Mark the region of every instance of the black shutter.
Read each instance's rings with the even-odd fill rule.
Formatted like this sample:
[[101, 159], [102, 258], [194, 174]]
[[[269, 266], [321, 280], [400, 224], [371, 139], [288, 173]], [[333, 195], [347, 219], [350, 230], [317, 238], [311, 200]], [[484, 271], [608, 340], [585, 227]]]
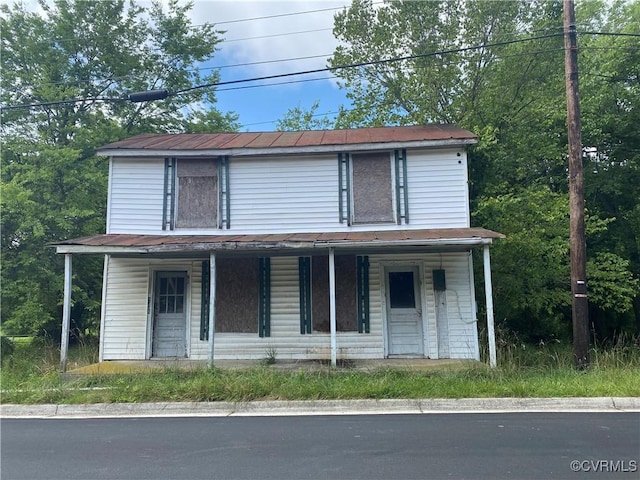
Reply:
[[370, 333], [370, 319], [369, 296], [369, 256], [357, 256], [357, 303], [358, 325], [358, 333]]
[[270, 301], [271, 297], [270, 284], [270, 257], [259, 258], [259, 310], [258, 315], [259, 337], [270, 337]]
[[162, 230], [174, 230], [175, 226], [175, 190], [176, 168], [177, 158], [165, 158], [164, 174], [163, 205]]
[[312, 333], [312, 323], [311, 314], [312, 310], [311, 299], [311, 257], [299, 257], [299, 285], [300, 307], [300, 334], [308, 334]]
[[202, 261], [202, 277], [201, 300], [200, 330], [200, 340], [208, 340], [209, 318], [209, 308], [210, 286], [210, 261]]

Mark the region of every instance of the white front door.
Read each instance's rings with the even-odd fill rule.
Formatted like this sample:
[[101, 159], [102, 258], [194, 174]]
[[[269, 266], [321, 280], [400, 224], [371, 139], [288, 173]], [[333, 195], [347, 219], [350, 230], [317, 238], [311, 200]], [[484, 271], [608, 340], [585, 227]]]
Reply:
[[421, 302], [419, 283], [419, 268], [411, 266], [405, 267], [390, 267], [386, 269], [387, 335], [388, 355], [423, 356], [424, 352]]
[[152, 355], [157, 358], [170, 357], [186, 357], [186, 294], [187, 272], [157, 272], [155, 280], [154, 309], [153, 336]]

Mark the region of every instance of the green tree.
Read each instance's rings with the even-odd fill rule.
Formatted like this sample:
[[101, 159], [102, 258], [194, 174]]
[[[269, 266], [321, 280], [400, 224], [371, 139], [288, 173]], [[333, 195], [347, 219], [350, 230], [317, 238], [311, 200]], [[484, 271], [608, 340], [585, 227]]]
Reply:
[[[402, 0], [374, 6], [371, 0], [355, 0], [350, 7], [335, 16], [334, 33], [340, 42], [329, 62], [355, 108], [342, 114], [337, 123], [354, 126], [393, 124], [455, 123], [476, 133], [480, 141], [469, 153], [473, 222], [506, 233], [508, 238], [495, 244], [496, 311], [522, 332], [534, 336], [559, 332], [570, 325], [569, 269], [566, 259], [568, 241], [566, 157], [567, 137], [561, 2], [497, 2], [486, 0], [412, 2]], [[590, 216], [588, 247], [592, 308], [609, 330], [626, 328], [634, 304], [637, 327], [640, 333], [640, 300], [636, 283], [639, 276], [638, 200], [640, 196], [638, 117], [640, 55], [637, 37], [583, 34], [579, 40], [584, 143], [592, 153], [585, 161], [587, 205]], [[594, 1], [580, 3], [577, 15], [581, 30], [638, 34], [640, 23], [640, 2], [633, 0], [612, 2]], [[340, 69], [340, 65], [378, 62], [410, 56], [415, 58]], [[616, 310], [604, 299], [616, 298]], [[621, 288], [612, 292], [613, 283]]]
[[276, 130], [281, 131], [290, 131], [319, 130], [328, 129], [333, 127], [333, 122], [325, 116], [316, 113], [320, 104], [317, 99], [310, 108], [306, 110], [299, 106], [289, 109], [277, 123]]
[[[636, 36], [594, 35], [580, 36], [581, 98], [583, 117], [583, 142], [588, 151], [585, 161], [585, 191], [587, 202], [593, 212], [604, 218], [613, 218], [606, 235], [600, 236], [588, 245], [596, 254], [605, 255], [610, 252], [623, 258], [636, 281], [640, 278], [640, 136], [637, 131], [640, 120], [640, 43], [637, 36], [640, 32], [640, 2], [587, 2], [576, 11], [579, 19], [589, 31], [617, 32]], [[633, 308], [629, 308], [626, 300], [616, 298], [616, 309], [610, 302], [605, 309], [592, 309], [591, 315], [604, 331], [612, 331], [626, 325], [635, 325], [636, 331], [640, 333], [640, 290], [636, 288], [632, 298]]]
[[[474, 215], [475, 220], [486, 227], [503, 233], [507, 236], [492, 247], [492, 268], [497, 301], [495, 307], [496, 318], [512, 329], [528, 336], [532, 341], [550, 337], [569, 337], [570, 327], [571, 294], [569, 280], [568, 209], [568, 199], [566, 195], [554, 192], [547, 188], [533, 186], [514, 188], [510, 193], [484, 198], [480, 201]], [[598, 333], [609, 334], [604, 318], [623, 314], [631, 310], [632, 301], [638, 291], [639, 285], [629, 268], [629, 262], [615, 253], [594, 251], [589, 260], [588, 273], [591, 311], [594, 315], [595, 328]], [[608, 227], [615, 219], [602, 219], [596, 216], [587, 216], [587, 237], [590, 242], [607, 233]]]
[[[91, 2], [76, 0], [39, 1], [40, 12], [27, 11], [21, 4], [1, 5], [2, 71], [0, 97], [2, 104], [1, 208], [2, 286], [2, 329], [24, 334], [56, 333], [60, 317], [63, 262], [47, 244], [60, 240], [104, 232], [106, 204], [107, 162], [94, 154], [97, 147], [138, 133], [237, 130], [237, 115], [216, 111], [214, 90], [190, 89], [201, 84], [215, 83], [218, 79], [217, 70], [202, 74], [198, 66], [212, 58], [223, 33], [210, 24], [194, 26], [187, 15], [193, 5], [175, 0], [153, 3], [147, 8], [121, 0]], [[102, 258], [75, 256], [72, 325], [77, 331], [96, 330], [99, 323]], [[143, 103], [132, 103], [125, 100], [130, 92], [165, 89], [172, 93], [165, 100]], [[40, 104], [32, 108], [10, 108], [28, 104]]]

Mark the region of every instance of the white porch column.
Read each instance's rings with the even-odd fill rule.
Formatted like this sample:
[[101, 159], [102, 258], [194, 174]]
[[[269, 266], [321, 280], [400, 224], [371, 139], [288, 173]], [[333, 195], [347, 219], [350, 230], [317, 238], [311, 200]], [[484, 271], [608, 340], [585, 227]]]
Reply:
[[216, 288], [216, 259], [215, 255], [212, 251], [210, 254], [210, 261], [209, 284], [210, 288], [209, 297], [209, 307], [208, 330], [208, 366], [212, 366], [214, 358], [214, 345], [215, 323], [215, 310]]
[[70, 325], [71, 296], [72, 282], [72, 255], [68, 253], [65, 256], [64, 290], [63, 299], [63, 314], [62, 323], [61, 344], [60, 367], [62, 373], [66, 372], [68, 356], [68, 349]]
[[329, 248], [329, 286], [330, 308], [330, 325], [331, 347], [331, 364], [335, 367], [337, 363], [336, 320], [336, 303], [335, 280], [335, 263], [334, 248]]
[[484, 245], [483, 255], [484, 259], [484, 278], [486, 299], [487, 321], [487, 329], [489, 348], [490, 365], [492, 368], [497, 366], [495, 337], [493, 304], [492, 293], [492, 288], [491, 273], [490, 258], [489, 245]]

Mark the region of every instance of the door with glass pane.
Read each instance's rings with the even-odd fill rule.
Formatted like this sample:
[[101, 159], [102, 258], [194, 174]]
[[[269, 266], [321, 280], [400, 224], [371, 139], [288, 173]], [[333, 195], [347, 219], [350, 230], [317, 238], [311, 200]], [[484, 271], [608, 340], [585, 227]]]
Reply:
[[424, 352], [421, 302], [419, 285], [418, 268], [410, 266], [406, 267], [390, 267], [386, 269], [387, 334], [388, 355], [423, 356]]
[[186, 296], [187, 272], [156, 272], [155, 284], [153, 338], [152, 353], [153, 357], [186, 357]]

